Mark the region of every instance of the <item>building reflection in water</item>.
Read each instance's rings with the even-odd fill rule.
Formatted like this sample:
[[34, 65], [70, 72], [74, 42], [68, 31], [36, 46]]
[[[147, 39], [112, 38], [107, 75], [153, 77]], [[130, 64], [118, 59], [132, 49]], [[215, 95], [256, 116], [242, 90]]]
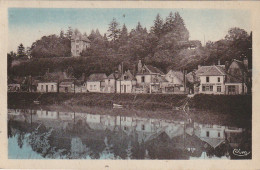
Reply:
[[[35, 150], [44, 157], [52, 158], [91, 159], [194, 159], [221, 158], [230, 159], [230, 149], [238, 147], [241, 140], [241, 136], [245, 130], [238, 128], [216, 125], [211, 125], [201, 124], [194, 122], [189, 123], [185, 121], [125, 116], [119, 115], [115, 116], [72, 112], [62, 112], [42, 110], [32, 110], [8, 109], [8, 134], [10, 138], [18, 135], [18, 140], [22, 134], [35, 135], [34, 131], [37, 129], [37, 133], [40, 135], [52, 130], [50, 135], [46, 141], [48, 148]], [[45, 150], [44, 156], [40, 151]], [[28, 142], [33, 143], [34, 141]]]

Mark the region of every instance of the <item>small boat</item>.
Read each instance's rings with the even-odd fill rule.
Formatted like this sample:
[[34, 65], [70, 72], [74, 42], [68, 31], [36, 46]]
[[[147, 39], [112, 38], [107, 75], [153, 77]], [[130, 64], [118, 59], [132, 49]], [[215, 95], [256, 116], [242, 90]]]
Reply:
[[34, 100], [33, 103], [38, 105], [39, 103], [40, 105], [40, 101], [38, 100]]
[[123, 105], [115, 104], [113, 104], [113, 108], [118, 109], [123, 108]]

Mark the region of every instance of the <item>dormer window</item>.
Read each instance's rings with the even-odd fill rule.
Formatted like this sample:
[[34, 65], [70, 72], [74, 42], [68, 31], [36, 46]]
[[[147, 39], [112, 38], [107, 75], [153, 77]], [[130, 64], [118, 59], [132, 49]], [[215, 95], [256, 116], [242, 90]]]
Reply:
[[127, 76], [124, 76], [124, 80], [128, 79], [127, 78]]

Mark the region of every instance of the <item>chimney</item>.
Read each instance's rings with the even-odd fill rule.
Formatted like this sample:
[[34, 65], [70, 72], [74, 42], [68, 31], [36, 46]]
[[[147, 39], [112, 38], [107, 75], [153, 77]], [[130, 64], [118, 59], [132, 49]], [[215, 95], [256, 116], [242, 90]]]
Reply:
[[227, 72], [229, 65], [229, 61], [225, 61], [225, 69]]
[[140, 73], [142, 69], [142, 64], [141, 60], [139, 60], [138, 65], [138, 72]]
[[248, 69], [248, 58], [246, 57], [243, 58], [243, 63], [246, 69]]

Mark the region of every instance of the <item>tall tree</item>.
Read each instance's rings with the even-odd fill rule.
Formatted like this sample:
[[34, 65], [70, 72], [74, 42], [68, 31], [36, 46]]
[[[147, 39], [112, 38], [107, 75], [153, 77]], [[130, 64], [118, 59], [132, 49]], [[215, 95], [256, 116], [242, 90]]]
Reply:
[[171, 31], [173, 31], [174, 27], [174, 17], [172, 12], [171, 11], [168, 17], [167, 15], [165, 22], [163, 26], [163, 33], [165, 34]]
[[128, 38], [128, 31], [126, 26], [125, 23], [122, 27], [121, 31], [120, 32], [119, 39], [119, 43], [122, 45], [126, 43]]
[[177, 34], [179, 42], [180, 41], [188, 41], [189, 37], [189, 32], [186, 27], [183, 19], [177, 11], [175, 14], [175, 16], [173, 24], [173, 31]]
[[163, 29], [163, 19], [159, 16], [161, 15], [157, 14], [156, 19], [154, 21], [154, 26], [151, 27], [151, 32], [153, 33], [158, 37], [160, 37], [162, 33]]
[[119, 24], [114, 17], [113, 20], [110, 22], [108, 30], [108, 37], [113, 41], [117, 40], [119, 38], [120, 32]]
[[73, 33], [73, 29], [69, 26], [67, 31], [66, 34], [66, 39], [67, 37], [70, 41]]
[[60, 38], [62, 38], [63, 40], [64, 36], [64, 31], [62, 29], [60, 32]]
[[19, 58], [20, 57], [24, 57], [25, 55], [25, 48], [22, 43], [18, 46], [17, 53]]

